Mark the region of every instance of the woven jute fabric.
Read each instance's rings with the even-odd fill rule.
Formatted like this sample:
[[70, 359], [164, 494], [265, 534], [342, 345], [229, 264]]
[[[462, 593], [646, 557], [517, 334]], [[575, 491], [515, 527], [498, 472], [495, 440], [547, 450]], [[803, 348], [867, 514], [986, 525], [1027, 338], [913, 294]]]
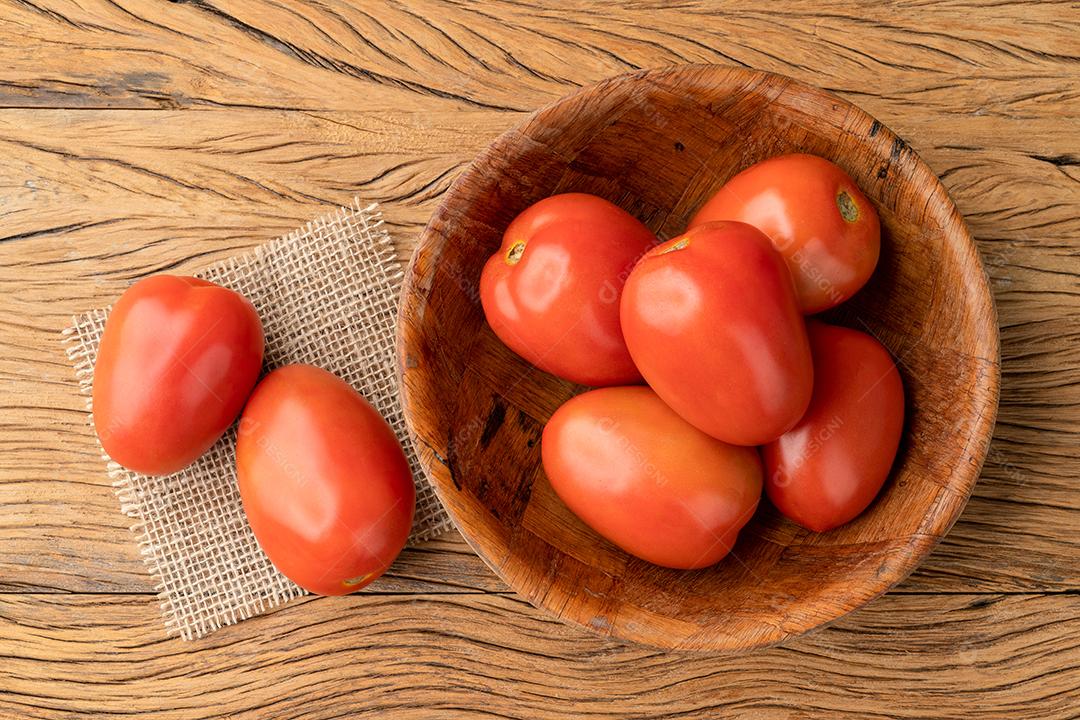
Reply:
[[[309, 363], [333, 372], [351, 384], [388, 420], [406, 449], [416, 485], [416, 511], [409, 544], [420, 542], [451, 528], [450, 521], [424, 476], [408, 438], [398, 394], [394, 349], [397, 301], [403, 272], [377, 206], [354, 205], [322, 217], [288, 235], [206, 269], [196, 275], [239, 292], [251, 300], [262, 321], [266, 338], [265, 371], [293, 363]], [[150, 573], [155, 580], [167, 632], [191, 640], [305, 594], [303, 590], [279, 573], [261, 550], [245, 518], [235, 479], [235, 425], [201, 458], [185, 470], [169, 476], [151, 477], [129, 472], [102, 453], [123, 513], [134, 520], [132, 528]], [[90, 413], [94, 362], [109, 307], [77, 315], [63, 338]]]

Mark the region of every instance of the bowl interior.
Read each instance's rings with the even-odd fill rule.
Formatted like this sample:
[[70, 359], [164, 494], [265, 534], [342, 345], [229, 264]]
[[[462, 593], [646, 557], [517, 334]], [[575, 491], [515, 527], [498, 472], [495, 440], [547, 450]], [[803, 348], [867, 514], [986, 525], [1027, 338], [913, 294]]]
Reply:
[[[663, 647], [743, 649], [770, 644], [824, 624], [859, 606], [905, 577], [955, 521], [970, 493], [987, 449], [996, 409], [999, 368], [997, 325], [991, 296], [975, 247], [943, 186], [906, 144], [865, 112], [824, 91], [772, 74], [712, 66], [688, 66], [622, 76], [578, 92], [536, 113], [492, 144], [457, 180], [426, 228], [406, 279], [398, 330], [404, 409], [425, 468], [466, 540], [511, 587], [540, 607], [602, 633]], [[906, 385], [907, 425], [893, 474], [871, 509], [846, 526], [825, 534], [810, 533], [783, 519], [765, 500], [730, 555], [712, 568], [691, 572], [662, 569], [625, 554], [577, 520], [554, 494], [541, 467], [539, 442], [543, 425], [558, 405], [583, 389], [538, 371], [501, 344], [486, 324], [478, 298], [479, 271], [513, 217], [533, 202], [558, 192], [581, 191], [601, 195], [633, 213], [664, 239], [679, 234], [695, 209], [734, 173], [766, 157], [797, 151], [822, 155], [847, 170], [879, 210], [884, 232], [881, 262], [867, 287], [827, 319], [874, 334], [893, 352]]]

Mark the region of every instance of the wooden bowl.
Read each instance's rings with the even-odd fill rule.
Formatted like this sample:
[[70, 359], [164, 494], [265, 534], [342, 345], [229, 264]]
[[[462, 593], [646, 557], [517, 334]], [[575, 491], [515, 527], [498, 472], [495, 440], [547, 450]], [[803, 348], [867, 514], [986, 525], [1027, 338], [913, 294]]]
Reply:
[[[955, 522], [969, 496], [987, 451], [996, 412], [999, 381], [999, 342], [994, 305], [975, 245], [942, 184], [902, 139], [857, 107], [825, 91], [777, 75], [716, 66], [683, 66], [621, 76], [581, 90], [537, 112], [492, 143], [454, 183], [423, 233], [407, 274], [401, 303], [398, 344], [405, 414], [424, 467], [441, 499], [469, 544], [509, 585], [535, 605], [604, 634], [666, 648], [743, 650], [779, 642], [830, 622], [864, 604], [907, 576]], [[868, 287], [830, 315], [832, 321], [873, 333], [892, 351], [904, 378], [908, 402], [906, 433], [892, 475], [875, 503], [854, 522], [826, 534], [811, 533], [782, 518], [765, 500], [729, 556], [708, 570], [666, 570], [627, 555], [584, 525], [556, 497], [542, 469], [539, 444], [544, 423], [558, 406], [583, 389], [537, 370], [504, 346], [487, 326], [478, 298], [480, 270], [513, 217], [540, 198], [569, 190], [598, 194], [627, 209], [665, 239], [681, 233], [694, 210], [734, 173], [764, 158], [794, 151], [823, 155], [847, 170], [878, 208], [883, 226], [882, 259]]]

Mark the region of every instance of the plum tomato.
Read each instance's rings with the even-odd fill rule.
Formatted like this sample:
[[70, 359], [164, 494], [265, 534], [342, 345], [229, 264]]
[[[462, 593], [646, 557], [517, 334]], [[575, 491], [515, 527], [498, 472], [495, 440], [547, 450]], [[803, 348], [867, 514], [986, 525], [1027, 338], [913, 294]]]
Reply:
[[158, 275], [138, 281], [120, 296], [109, 314], [99, 346], [92, 387], [93, 421], [103, 448], [112, 459], [132, 471], [150, 475], [167, 475], [183, 469], [209, 449], [235, 420], [260, 373], [264, 348], [264, 335], [258, 315], [249, 301], [238, 293], [198, 278]]
[[601, 388], [576, 396], [561, 406], [546, 425], [542, 437], [542, 462], [551, 485], [570, 510], [601, 535], [629, 553], [657, 565], [681, 569], [701, 568], [714, 564], [730, 552], [740, 530], [751, 519], [762, 494], [762, 469], [757, 449], [727, 444], [701, 432], [677, 415], [647, 386]]
[[386, 571], [403, 547], [409, 535], [414, 509], [415, 491], [408, 463], [395, 435], [384, 419], [350, 385], [327, 371], [307, 365], [289, 365], [273, 371], [258, 384], [245, 407], [239, 427], [236, 454], [238, 485], [245, 513], [258, 542], [274, 565], [297, 585], [322, 595], [346, 595], [372, 582]]
[[735, 220], [750, 224], [767, 234], [784, 257], [794, 280], [800, 307], [805, 314], [816, 313], [839, 304], [854, 295], [869, 279], [878, 261], [880, 246], [880, 222], [875, 208], [844, 170], [824, 158], [806, 154], [789, 154], [762, 161], [737, 174], [700, 208], [691, 221], [690, 227], [712, 221]]
[[798, 310], [791, 279], [783, 260], [765, 235], [749, 225], [735, 221], [701, 224], [650, 251], [634, 268], [625, 286], [621, 303], [621, 324], [629, 350], [643, 377], [662, 399], [691, 424], [718, 439], [737, 445], [759, 445], [778, 438], [801, 418], [810, 400], [813, 381], [812, 361], [803, 317]]
[[594, 386], [638, 383], [641, 378], [626, 348], [619, 322], [619, 299], [622, 287], [635, 262], [658, 241], [652, 232], [630, 214], [600, 197], [579, 193], [550, 196], [529, 207], [512, 221], [504, 233], [501, 247], [487, 261], [481, 274], [480, 297], [487, 321], [501, 341], [534, 366], [571, 382]]
[[807, 529], [823, 532], [849, 522], [867, 508], [883, 486], [893, 464], [901, 436], [904, 419], [904, 393], [901, 378], [887, 350], [871, 336], [858, 331], [813, 321], [807, 324], [815, 368], [815, 385], [809, 410], [794, 428], [762, 449], [766, 470], [766, 492], [773, 503], [785, 516]]

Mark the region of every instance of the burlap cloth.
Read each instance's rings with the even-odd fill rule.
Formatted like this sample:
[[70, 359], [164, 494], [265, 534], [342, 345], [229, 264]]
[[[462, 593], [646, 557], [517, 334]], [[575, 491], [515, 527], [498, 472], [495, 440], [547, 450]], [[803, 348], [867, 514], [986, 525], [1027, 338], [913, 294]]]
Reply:
[[[409, 545], [423, 541], [451, 527], [450, 521], [424, 477], [407, 434], [398, 395], [394, 350], [397, 299], [403, 273], [376, 205], [362, 206], [355, 200], [353, 206], [327, 215], [290, 234], [202, 271], [196, 275], [242, 293], [256, 306], [266, 335], [265, 371], [290, 363], [309, 363], [331, 371], [352, 384], [391, 423], [408, 455], [416, 485], [416, 511]], [[103, 454], [123, 513], [135, 521], [132, 528], [156, 587], [167, 632], [190, 640], [262, 612], [305, 592], [278, 572], [260, 549], [246, 521], [235, 481], [235, 425], [209, 452], [184, 471], [165, 477], [150, 477], [129, 472]], [[74, 316], [72, 326], [64, 331], [64, 340], [88, 408], [97, 349], [109, 307]]]

